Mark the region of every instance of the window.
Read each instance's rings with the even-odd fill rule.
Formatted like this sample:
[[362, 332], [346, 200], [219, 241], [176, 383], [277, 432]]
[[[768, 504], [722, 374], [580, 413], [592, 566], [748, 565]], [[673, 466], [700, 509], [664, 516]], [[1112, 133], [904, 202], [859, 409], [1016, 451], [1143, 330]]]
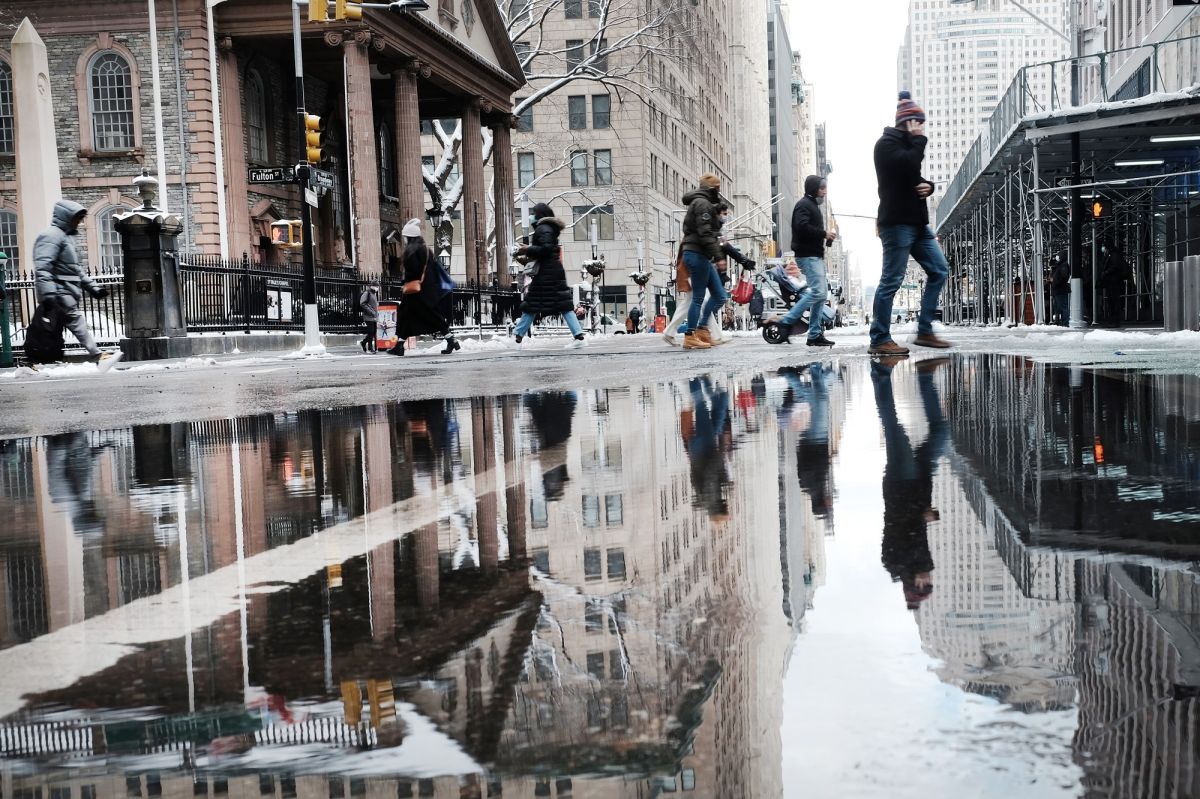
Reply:
[[129, 65], [121, 55], [107, 50], [98, 54], [91, 60], [88, 69], [89, 98], [94, 147], [99, 151], [119, 151], [132, 149], [135, 145], [132, 75]]
[[590, 675], [598, 679], [603, 680], [605, 676], [605, 654], [602, 652], [593, 652], [586, 655], [587, 670]]
[[610, 127], [610, 98], [608, 94], [602, 95], [593, 95], [592, 100], [593, 128], [598, 129], [606, 129]]
[[602, 0], [588, 0], [588, 16], [591, 18], [600, 18], [602, 9]]
[[603, 578], [601, 555], [600, 549], [596, 548], [589, 548], [584, 550], [584, 565], [585, 579], [590, 581], [595, 580], [599, 580]]
[[268, 159], [266, 93], [261, 76], [257, 71], [252, 69], [246, 73], [245, 84], [245, 112], [249, 160], [254, 163], [266, 163]]
[[14, 99], [11, 68], [6, 62], [0, 61], [0, 154], [7, 155], [14, 154], [15, 149], [14, 136]]
[[[608, 64], [607, 55], [603, 55], [595, 59], [592, 65], [594, 69], [602, 73], [608, 71]], [[591, 44], [591, 55], [595, 56], [599, 52], [604, 52], [607, 48], [607, 38], [601, 38], [598, 43], [593, 40]]]
[[624, 580], [626, 576], [626, 569], [625, 558], [623, 549], [617, 548], [607, 550], [607, 571], [609, 580]]
[[565, 0], [564, 4], [565, 16], [568, 19], [582, 19], [582, 0]]
[[568, 105], [569, 129], [573, 130], [586, 129], [587, 123], [586, 96], [568, 96]]
[[535, 175], [535, 159], [533, 153], [526, 152], [518, 153], [517, 160], [517, 171], [518, 187], [523, 188], [527, 187], [533, 182]]
[[589, 241], [591, 219], [596, 217], [598, 224], [598, 239], [603, 240], [614, 240], [615, 234], [613, 209], [611, 205], [598, 208], [590, 206], [573, 206], [574, 222], [574, 241]]
[[110, 206], [96, 214], [97, 243], [99, 250], [99, 258], [93, 263], [98, 263], [104, 271], [121, 271], [123, 267], [123, 255], [120, 234], [114, 227], [113, 214], [126, 210], [118, 206]]
[[17, 243], [17, 226], [18, 220], [15, 212], [7, 209], [0, 209], [0, 251], [6, 253], [9, 259], [8, 272], [14, 274], [19, 264], [19, 253]]
[[598, 527], [600, 523], [600, 510], [599, 497], [594, 495], [584, 495], [582, 498], [582, 507], [583, 523], [584, 527]]
[[392, 196], [397, 187], [392, 146], [392, 137], [390, 128], [386, 123], [382, 123], [379, 127], [377, 135], [378, 141], [379, 189], [381, 195]]
[[612, 175], [611, 150], [596, 150], [594, 154], [594, 160], [595, 182], [596, 186], [608, 185], [612, 185]]
[[605, 504], [606, 522], [608, 526], [621, 526], [623, 523], [623, 494], [608, 494], [605, 498]]
[[532, 526], [536, 529], [543, 529], [548, 527], [548, 508], [545, 498], [535, 498], [531, 500], [530, 513]]
[[[533, 114], [533, 106], [529, 105], [522, 110], [517, 116], [518, 122], [517, 130], [520, 132], [529, 132], [534, 129]], [[513, 101], [517, 106], [527, 98], [517, 98]]]
[[524, 66], [523, 70], [528, 76], [532, 71], [533, 65], [533, 61], [531, 58], [527, 64], [526, 61], [531, 51], [531, 46], [528, 41], [513, 42], [514, 50], [519, 60]]
[[685, 791], [693, 791], [695, 788], [696, 782], [694, 769], [689, 768], [683, 770], [681, 774], [681, 779], [682, 789]]
[[587, 152], [576, 152], [571, 155], [571, 186], [588, 186], [588, 173]]
[[523, 15], [528, 14], [530, 7], [530, 0], [511, 0], [509, 8], [510, 12], [509, 19], [512, 20], [517, 19]]
[[578, 66], [582, 63], [584, 56], [583, 40], [567, 40], [566, 44], [567, 50], [566, 57], [568, 69], [572, 69]]

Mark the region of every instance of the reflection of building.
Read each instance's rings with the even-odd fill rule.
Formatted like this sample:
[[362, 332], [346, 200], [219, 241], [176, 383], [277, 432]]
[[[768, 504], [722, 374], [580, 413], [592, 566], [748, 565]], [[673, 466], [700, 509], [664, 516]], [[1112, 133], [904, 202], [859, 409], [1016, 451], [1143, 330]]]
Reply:
[[[0, 514], [17, 522], [0, 533], [2, 751], [40, 758], [43, 773], [13, 786], [71, 787], [90, 799], [126, 796], [136, 780], [143, 795], [185, 795], [192, 788], [216, 797], [258, 781], [264, 796], [459, 795], [460, 777], [405, 781], [308, 776], [345, 773], [386, 753], [403, 765], [414, 751], [457, 752], [448, 769], [494, 775], [463, 778], [461, 795], [485, 795], [495, 780], [512, 796], [579, 795], [581, 774], [620, 766], [623, 777], [589, 781], [595, 796], [639, 796], [670, 787], [712, 797], [776, 795], [781, 790], [778, 691], [790, 635], [783, 625], [774, 431], [771, 419], [740, 403], [731, 414], [739, 447], [727, 449], [729, 522], [712, 522], [697, 500], [679, 430], [685, 396], [669, 386], [581, 393], [562, 452], [539, 449], [520, 398], [432, 401], [7, 442], [0, 452]], [[276, 772], [242, 779], [264, 746], [309, 745], [302, 760]], [[29, 667], [51, 654], [73, 669], [41, 673]], [[103, 766], [103, 754], [121, 757], [129, 779]], [[68, 780], [54, 770], [64, 755], [76, 763]], [[39, 712], [48, 703], [65, 710], [52, 722]]]

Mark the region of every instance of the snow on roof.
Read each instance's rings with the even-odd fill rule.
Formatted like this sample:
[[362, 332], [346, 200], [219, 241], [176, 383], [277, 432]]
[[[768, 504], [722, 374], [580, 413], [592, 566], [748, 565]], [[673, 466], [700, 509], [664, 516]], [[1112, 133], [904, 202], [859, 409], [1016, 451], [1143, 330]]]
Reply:
[[1159, 92], [1131, 99], [1091, 103], [1028, 115], [1022, 118], [1023, 123], [1062, 119], [1067, 117], [1131, 109], [1163, 103], [1191, 100], [1200, 100], [1200, 83], [1185, 89], [1174, 92]]

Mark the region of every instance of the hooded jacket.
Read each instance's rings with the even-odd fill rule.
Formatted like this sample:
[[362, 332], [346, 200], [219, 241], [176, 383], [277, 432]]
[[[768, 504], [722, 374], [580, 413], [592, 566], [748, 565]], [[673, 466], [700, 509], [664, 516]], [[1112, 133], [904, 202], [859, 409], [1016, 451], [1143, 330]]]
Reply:
[[698, 189], [683, 196], [682, 203], [688, 207], [681, 227], [683, 231], [682, 250], [696, 252], [713, 262], [721, 260], [721, 250], [719, 238], [720, 222], [717, 208], [718, 198], [718, 189]]
[[797, 258], [815, 257], [822, 258], [827, 244], [824, 220], [817, 197], [823, 179], [816, 175], [807, 177], [805, 184], [805, 194], [796, 204], [793, 211], [791, 225], [792, 233], [791, 248]]
[[72, 220], [87, 209], [77, 203], [64, 199], [58, 201], [53, 208], [51, 226], [36, 238], [33, 247], [33, 257], [36, 273], [36, 292], [39, 300], [54, 299], [64, 308], [70, 310], [78, 307], [85, 291], [92, 296], [98, 296], [98, 288], [90, 277], [84, 272], [71, 237], [74, 231], [69, 232]]
[[1070, 290], [1071, 268], [1067, 254], [1064, 252], [1056, 255], [1052, 272], [1052, 295], [1057, 296], [1070, 295]]
[[533, 276], [520, 309], [522, 313], [530, 313], [536, 315], [555, 315], [574, 311], [574, 299], [566, 278], [565, 270], [560, 255], [559, 237], [566, 224], [562, 219], [547, 215], [537, 220], [526, 252], [530, 258], [537, 261], [538, 267]]
[[921, 167], [928, 138], [921, 136], [915, 136], [893, 127], [885, 129], [874, 149], [874, 162], [877, 174], [880, 202], [878, 216], [878, 225], [903, 225], [924, 226], [929, 224], [928, 201], [918, 196], [915, 188], [922, 182], [934, 185], [932, 181], [921, 176]]

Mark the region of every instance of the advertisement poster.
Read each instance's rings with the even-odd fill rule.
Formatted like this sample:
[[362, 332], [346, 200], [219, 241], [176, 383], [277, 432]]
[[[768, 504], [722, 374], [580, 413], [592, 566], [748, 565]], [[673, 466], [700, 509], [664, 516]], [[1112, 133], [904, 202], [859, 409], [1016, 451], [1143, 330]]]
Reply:
[[395, 302], [385, 302], [379, 302], [377, 322], [376, 343], [377, 351], [391, 350], [397, 343], [396, 333], [399, 304]]

